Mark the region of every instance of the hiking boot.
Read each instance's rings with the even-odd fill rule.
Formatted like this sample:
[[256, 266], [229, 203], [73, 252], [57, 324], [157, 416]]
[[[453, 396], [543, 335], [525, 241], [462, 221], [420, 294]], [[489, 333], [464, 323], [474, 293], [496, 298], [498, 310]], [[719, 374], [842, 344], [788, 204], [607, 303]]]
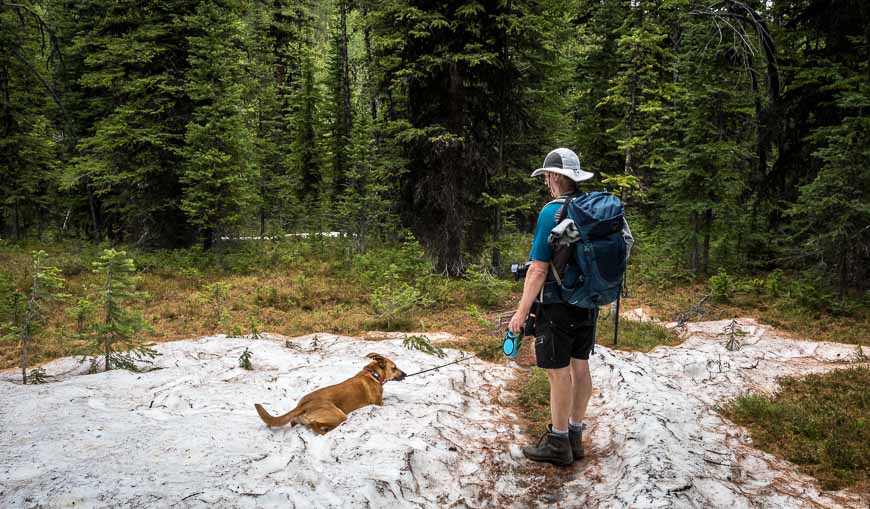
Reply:
[[573, 461], [572, 448], [568, 438], [552, 433], [551, 425], [548, 425], [548, 431], [544, 433], [535, 447], [524, 447], [522, 451], [525, 457], [534, 461], [545, 462], [551, 463], [560, 466], [569, 466]]
[[584, 458], [585, 454], [582, 444], [582, 427], [580, 431], [574, 431], [569, 428], [569, 440], [571, 447], [574, 462]]

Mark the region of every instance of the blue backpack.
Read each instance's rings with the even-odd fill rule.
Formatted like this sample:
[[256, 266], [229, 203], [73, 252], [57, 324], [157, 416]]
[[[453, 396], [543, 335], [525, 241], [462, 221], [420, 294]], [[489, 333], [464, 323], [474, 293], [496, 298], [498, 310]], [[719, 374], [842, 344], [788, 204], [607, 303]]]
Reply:
[[618, 198], [606, 192], [590, 192], [566, 198], [556, 217], [557, 225], [551, 232], [550, 241], [553, 246], [554, 256], [551, 273], [542, 290], [540, 301], [545, 304], [560, 302], [584, 308], [596, 308], [616, 301], [620, 293], [626, 266], [626, 243], [623, 237], [624, 207]]

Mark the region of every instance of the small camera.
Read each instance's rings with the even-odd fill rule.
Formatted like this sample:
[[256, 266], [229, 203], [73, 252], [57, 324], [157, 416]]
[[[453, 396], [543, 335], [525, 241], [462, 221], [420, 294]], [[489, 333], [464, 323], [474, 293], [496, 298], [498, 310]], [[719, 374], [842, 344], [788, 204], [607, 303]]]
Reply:
[[511, 265], [511, 271], [514, 275], [514, 279], [517, 280], [524, 279], [529, 268], [532, 262], [527, 262], [525, 263], [516, 263]]

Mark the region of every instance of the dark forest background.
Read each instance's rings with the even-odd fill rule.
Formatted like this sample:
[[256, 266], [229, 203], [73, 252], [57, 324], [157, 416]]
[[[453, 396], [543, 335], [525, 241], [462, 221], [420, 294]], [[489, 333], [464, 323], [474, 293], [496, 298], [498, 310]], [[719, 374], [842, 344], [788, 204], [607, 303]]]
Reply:
[[219, 252], [224, 238], [332, 231], [351, 233], [358, 253], [375, 244], [403, 241], [409, 230], [421, 242], [438, 271], [462, 275], [472, 262], [504, 267], [500, 254], [511, 232], [529, 231], [544, 200], [543, 185], [528, 176], [554, 146], [572, 147], [596, 178], [589, 186], [622, 193], [642, 250], [656, 258], [656, 270], [689, 277], [728, 272], [792, 271], [833, 295], [867, 291], [870, 245], [870, 2], [858, 1], [525, 0], [424, 2], [407, 0], [342, 1], [240, 0], [0, 0], [0, 234], [7, 239], [78, 239], [151, 249], [199, 246]]

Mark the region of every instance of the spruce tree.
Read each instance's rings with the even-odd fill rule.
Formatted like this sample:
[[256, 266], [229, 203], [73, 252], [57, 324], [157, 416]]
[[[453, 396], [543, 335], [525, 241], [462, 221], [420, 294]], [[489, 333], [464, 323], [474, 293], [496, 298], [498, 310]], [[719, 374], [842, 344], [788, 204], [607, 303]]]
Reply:
[[[151, 328], [140, 312], [130, 309], [130, 305], [143, 297], [143, 293], [135, 291], [136, 281], [134, 261], [123, 252], [107, 248], [93, 265], [93, 272], [101, 277], [101, 286], [93, 300], [97, 305], [97, 314], [80, 337], [90, 342], [86, 352], [95, 356], [102, 352], [104, 369], [109, 370], [115, 368], [137, 370], [137, 362], [146, 361], [156, 356], [156, 352], [136, 336]], [[96, 367], [96, 361], [92, 361], [92, 368]]]
[[836, 95], [835, 101], [843, 116], [839, 124], [817, 128], [810, 139], [817, 148], [813, 156], [823, 162], [820, 170], [812, 181], [801, 187], [798, 200], [787, 212], [793, 219], [790, 237], [796, 248], [791, 252], [812, 261], [811, 268], [822, 272], [824, 280], [837, 288], [841, 298], [851, 286], [859, 286], [868, 274], [867, 262], [870, 257], [870, 180], [870, 72], [870, 63], [865, 61], [857, 74], [852, 74], [839, 67], [834, 68], [838, 78], [833, 85]]
[[31, 273], [28, 287], [19, 298], [13, 298], [9, 305], [13, 307], [22, 309], [13, 309], [14, 320], [9, 327], [9, 336], [18, 340], [21, 347], [21, 362], [22, 384], [28, 384], [27, 370], [32, 344], [40, 327], [46, 323], [46, 304], [59, 297], [66, 297], [60, 292], [63, 288], [64, 281], [58, 268], [46, 265], [47, 254], [42, 250], [33, 252], [30, 269]]
[[197, 227], [206, 247], [230, 231], [231, 227], [240, 223], [245, 213], [256, 211], [256, 184], [258, 180], [252, 158], [253, 134], [248, 125], [245, 98], [250, 88], [246, 76], [243, 29], [240, 14], [243, 2], [229, 0], [218, 2], [200, 2], [195, 12], [184, 19], [190, 33], [187, 39], [189, 47], [185, 89], [191, 101], [191, 111], [184, 138], [185, 144], [179, 151], [183, 158], [179, 182], [183, 187], [181, 206], [191, 224]]
[[330, 96], [330, 128], [332, 168], [332, 178], [334, 182], [334, 191], [338, 196], [344, 191], [348, 184], [348, 173], [350, 164], [348, 152], [350, 148], [352, 125], [350, 60], [348, 51], [349, 41], [348, 18], [350, 14], [350, 6], [348, 0], [337, 0], [337, 13], [332, 32], [327, 62], [328, 68], [327, 76]]
[[12, 4], [0, 3], [0, 169], [3, 177], [0, 181], [0, 234], [9, 234], [16, 239], [22, 238], [31, 225], [42, 228], [48, 214], [60, 212], [52, 210], [49, 192], [57, 165], [54, 138], [58, 133], [49, 120], [57, 107], [57, 92], [51, 78], [50, 62], [55, 53], [54, 37], [41, 14], [42, 10], [37, 4], [26, 1]]
[[[486, 184], [497, 171], [507, 172], [505, 161], [522, 160], [521, 171], [527, 172], [530, 153], [523, 142], [543, 139], [549, 128], [534, 111], [535, 98], [550, 91], [543, 87], [548, 74], [541, 72], [553, 59], [547, 48], [551, 20], [540, 1], [484, 2], [455, 1], [436, 4], [408, 1], [381, 1], [369, 6], [368, 20], [379, 73], [379, 91], [385, 97], [387, 126], [402, 146], [410, 170], [403, 180], [401, 200], [404, 216], [442, 270], [461, 275], [468, 264], [465, 253], [479, 251], [493, 213], [480, 207], [482, 193], [498, 194]], [[499, 132], [511, 133], [520, 144], [519, 150], [500, 140]], [[540, 145], [533, 149], [539, 155]]]
[[183, 83], [189, 67], [187, 17], [196, 5], [192, 0], [154, 1], [122, 1], [88, 0], [83, 3], [69, 3], [70, 16], [79, 16], [79, 29], [72, 38], [72, 47], [68, 49], [73, 62], [81, 62], [81, 68], [72, 68], [66, 78], [79, 82], [82, 88], [81, 107], [97, 111], [96, 115], [81, 118], [87, 124], [79, 126], [74, 156], [64, 178], [70, 189], [80, 183], [91, 188], [100, 201], [103, 231], [119, 241], [147, 242], [157, 245], [176, 245], [189, 243], [192, 236], [181, 207], [182, 190], [178, 170], [184, 163], [180, 150], [183, 144], [192, 104]]

